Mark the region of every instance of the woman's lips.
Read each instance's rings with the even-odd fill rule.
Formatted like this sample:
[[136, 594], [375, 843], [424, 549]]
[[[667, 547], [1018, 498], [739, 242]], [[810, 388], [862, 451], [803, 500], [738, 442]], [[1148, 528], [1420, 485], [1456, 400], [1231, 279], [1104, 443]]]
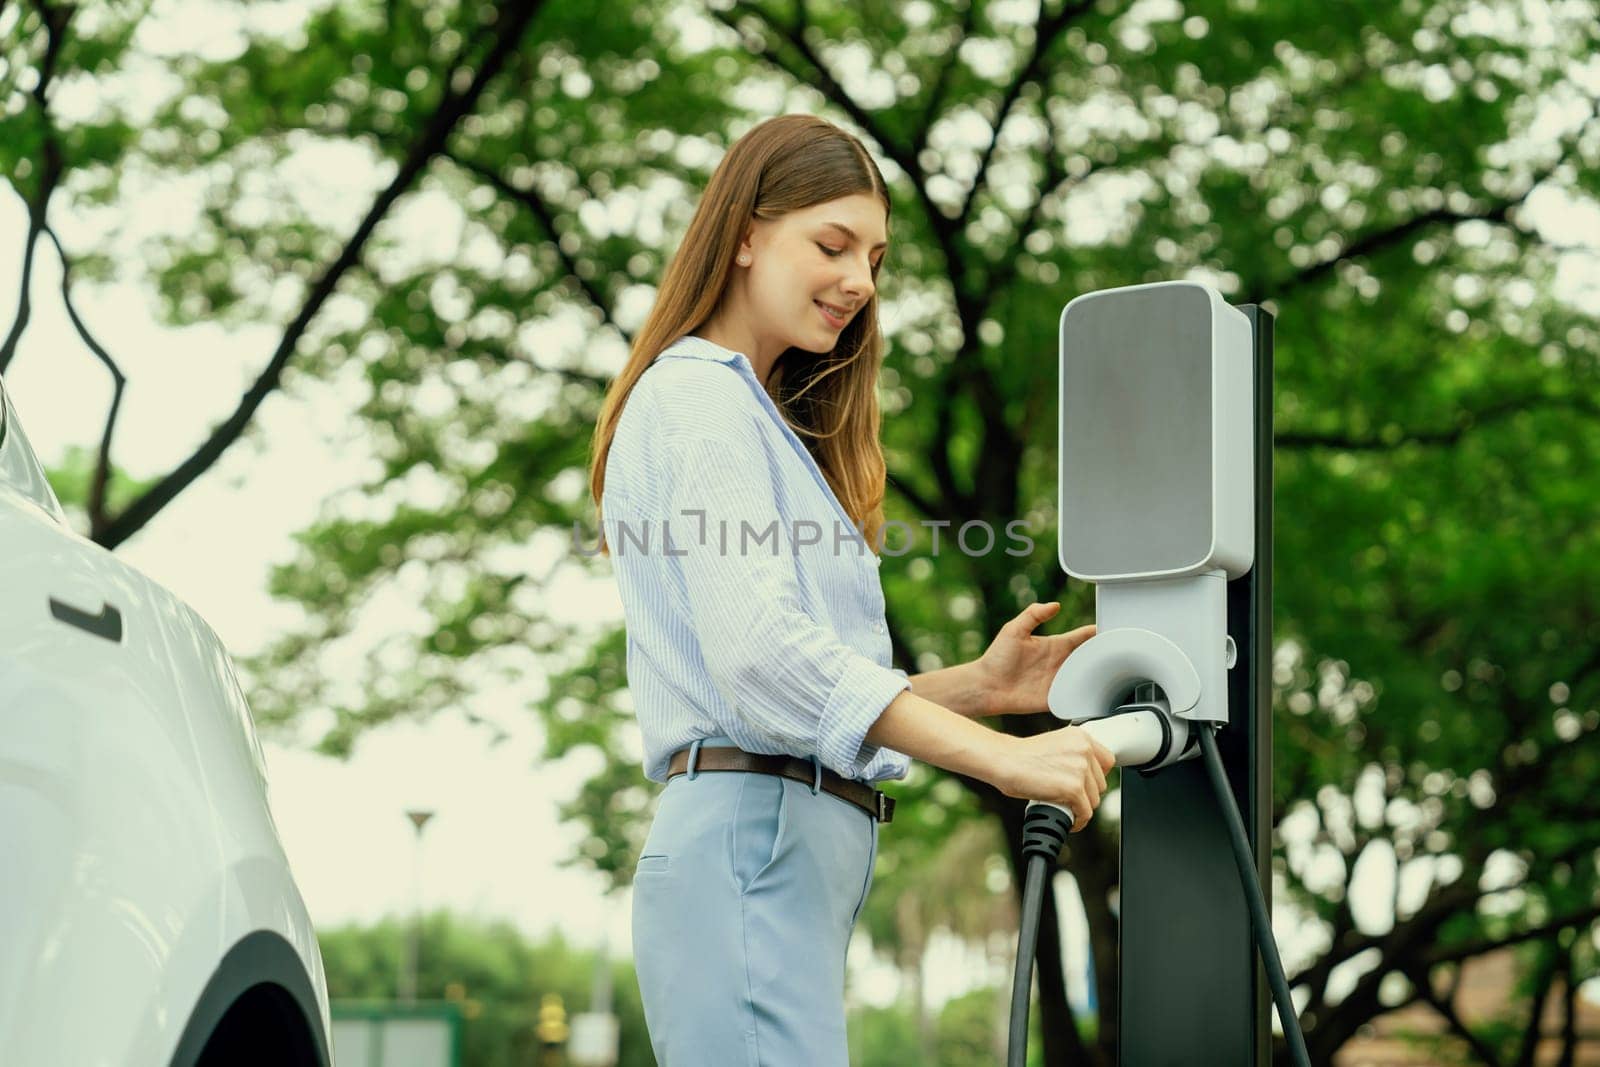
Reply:
[[841, 329], [846, 323], [846, 319], [835, 316], [823, 306], [821, 302], [814, 301], [822, 315], [832, 328], [837, 329]]

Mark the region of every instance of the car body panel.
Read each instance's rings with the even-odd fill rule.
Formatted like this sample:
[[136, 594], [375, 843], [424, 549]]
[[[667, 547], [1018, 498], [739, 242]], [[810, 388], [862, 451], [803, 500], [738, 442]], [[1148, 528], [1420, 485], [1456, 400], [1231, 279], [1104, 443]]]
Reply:
[[197, 1000], [228, 950], [256, 930], [274, 931], [293, 947], [305, 968], [321, 1018], [306, 1021], [328, 1033], [326, 987], [314, 933], [271, 819], [262, 756], [244, 696], [221, 640], [191, 607], [126, 562], [71, 530], [6, 399], [0, 459], [0, 795], [0, 946], [0, 1043], [8, 1063], [167, 1064]]
[[13, 489], [16, 494], [43, 510], [59, 524], [65, 526], [66, 522], [62, 508], [43, 471], [3, 388], [0, 383], [0, 483]]

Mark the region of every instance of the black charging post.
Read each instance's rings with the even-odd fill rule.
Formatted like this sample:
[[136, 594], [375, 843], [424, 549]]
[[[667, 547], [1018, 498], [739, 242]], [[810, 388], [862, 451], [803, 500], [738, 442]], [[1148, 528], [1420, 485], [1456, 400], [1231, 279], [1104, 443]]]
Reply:
[[[1186, 760], [1147, 776], [1134, 771], [1122, 773], [1119, 914], [1119, 1063], [1125, 1067], [1171, 1064], [1265, 1067], [1271, 1063], [1270, 996], [1256, 949], [1225, 822], [1200, 760]], [[1262, 890], [1271, 905], [1271, 639], [1273, 492], [1273, 315], [1258, 305], [1240, 305], [1252, 323], [1254, 344], [1255, 552], [1251, 570], [1227, 583], [1227, 627], [1239, 657], [1228, 675], [1230, 723], [1216, 735], [1227, 777], [1245, 823]]]

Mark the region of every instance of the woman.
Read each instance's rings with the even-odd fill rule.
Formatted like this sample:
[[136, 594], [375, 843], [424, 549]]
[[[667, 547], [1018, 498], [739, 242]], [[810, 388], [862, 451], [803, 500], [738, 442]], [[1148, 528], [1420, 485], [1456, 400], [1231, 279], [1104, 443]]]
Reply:
[[662, 1067], [847, 1064], [843, 990], [847, 943], [871, 882], [879, 823], [893, 808], [870, 783], [906, 775], [909, 757], [986, 781], [1013, 797], [1048, 800], [1072, 809], [1080, 831], [1098, 806], [1113, 755], [1075, 726], [1020, 739], [975, 722], [983, 715], [1045, 711], [1048, 684], [1069, 652], [1093, 634], [1093, 625], [1052, 637], [1030, 636], [1060, 605], [1033, 605], [1005, 626], [979, 661], [912, 676], [892, 667], [878, 570], [885, 476], [875, 388], [882, 351], [874, 286], [887, 249], [889, 200], [882, 174], [858, 140], [822, 119], [791, 114], [762, 122], [733, 145], [715, 171], [597, 422], [590, 485], [624, 605], [628, 678], [642, 733], [645, 776], [666, 785], [635, 873], [633, 923], [636, 968], [653, 1049]]

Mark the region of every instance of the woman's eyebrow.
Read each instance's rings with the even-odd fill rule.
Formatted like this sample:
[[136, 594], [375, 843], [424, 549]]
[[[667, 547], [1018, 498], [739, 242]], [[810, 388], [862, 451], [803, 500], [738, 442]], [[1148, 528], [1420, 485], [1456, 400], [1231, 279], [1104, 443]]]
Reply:
[[[826, 222], [824, 225], [833, 227], [841, 231], [851, 239], [855, 241], [859, 239], [855, 233], [847, 227], [840, 223], [836, 222]], [[887, 242], [881, 242], [873, 247], [874, 251], [885, 248]]]

